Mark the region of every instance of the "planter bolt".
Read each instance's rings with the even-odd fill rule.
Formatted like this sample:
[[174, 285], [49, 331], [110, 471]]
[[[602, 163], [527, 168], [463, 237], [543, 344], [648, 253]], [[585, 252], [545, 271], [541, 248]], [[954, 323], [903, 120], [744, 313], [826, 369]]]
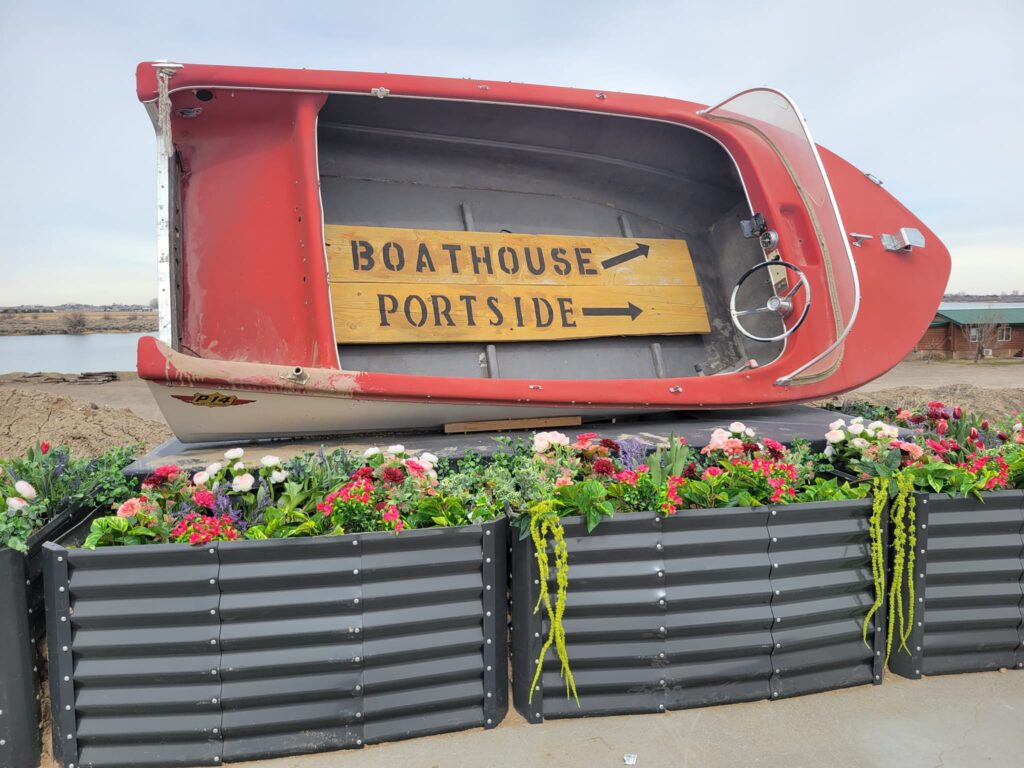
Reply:
[[487, 665], [485, 670], [489, 672], [492, 671], [492, 667], [491, 665]]
[[772, 537], [772, 541], [773, 543], [777, 543], [778, 542], [778, 538], [776, 537]]
[[486, 696], [487, 698], [491, 698], [492, 697], [492, 693], [491, 692], [487, 692]]
[[360, 633], [360, 629], [361, 628], [357, 627], [354, 630], [355, 635]]
[[777, 648], [775, 649], [781, 649], [781, 643], [776, 643], [775, 647]]
[[539, 580], [534, 579], [534, 585], [539, 585]]
[[492, 721], [489, 717], [486, 721], [486, 724], [490, 725], [491, 723], [492, 725]]
[[491, 585], [487, 584], [489, 585], [486, 585], [486, 589], [487, 591], [491, 590]]
[[540, 637], [540, 633], [539, 632], [535, 632], [535, 638], [539, 638]]
[[657, 574], [659, 578], [663, 578], [664, 576], [664, 572], [659, 570]]
[[216, 613], [216, 609], [211, 609], [210, 612], [211, 615], [215, 615]]
[[918, 600], [921, 603], [923, 603], [923, 597], [919, 597]]
[[656, 546], [656, 550], [660, 550], [659, 551], [663, 549], [663, 545], [661, 543], [657, 543]]
[[63, 678], [65, 682], [69, 682], [70, 681], [70, 677], [66, 675], [65, 674], [64, 678]]
[[359, 569], [354, 569], [353, 571], [353, 575], [358, 575], [359, 573]]
[[59, 562], [63, 562], [63, 558], [62, 556], [58, 556], [57, 561]]
[[361, 657], [357, 656], [352, 660], [356, 663], [358, 663], [361, 661]]
[[216, 580], [211, 578], [209, 581], [210, 584], [212, 585], [216, 583]]
[[665, 711], [665, 705], [663, 704], [659, 704], [658, 709], [660, 711]]
[[354, 689], [357, 692], [361, 690], [361, 685], [359, 685], [357, 684]]
[[773, 510], [775, 509], [771, 510], [771, 515], [773, 516], [777, 515], [777, 510]]
[[779, 693], [777, 692], [773, 692], [773, 698], [777, 698], [779, 695]]
[[211, 699], [211, 701], [212, 704], [216, 704], [218, 703], [218, 699], [216, 698]]
[[876, 656], [881, 656], [881, 651], [876, 651]]
[[775, 590], [774, 593], [776, 596], [780, 596], [781, 592], [780, 590]]
[[923, 622], [920, 621], [916, 624], [920, 627], [924, 626], [923, 625]]
[[489, 637], [487, 640], [486, 638], [486, 644], [489, 645], [493, 642], [492, 641]]
[[489, 529], [485, 531], [485, 534], [488, 536], [492, 535], [491, 534], [491, 530], [489, 530]]
[[216, 675], [218, 672], [218, 670], [216, 669], [212, 669], [211, 672], [211, 674]]
[[211, 639], [210, 644], [212, 645], [216, 645], [217, 641], [216, 639]]
[[775, 674], [777, 675], [781, 674], [781, 669], [775, 669]]
[[539, 719], [541, 718], [541, 714], [539, 713], [535, 713], [535, 717]]
[[[68, 646], [64, 645], [66, 646], [62, 646], [62, 651], [67, 652], [68, 650]], [[2, 711], [0, 711], [0, 714], [2, 714]]]
[[663, 606], [667, 603], [666, 602], [664, 599], [660, 599], [659, 601], [659, 605]]
[[213, 554], [215, 553], [215, 549], [211, 548], [207, 551], [211, 554]]
[[219, 732], [219, 729], [215, 727], [215, 728], [212, 729], [212, 733], [216, 733], [215, 734]]
[[920, 552], [920, 554], [924, 555], [926, 551], [925, 549], [921, 549]]
[[880, 679], [880, 675], [875, 675], [874, 678], [875, 680], [879, 680]]
[[915, 674], [918, 675], [922, 674], [921, 673], [920, 670], [915, 670]]
[[359, 544], [358, 540], [353, 540], [352, 544], [355, 546]]
[[666, 680], [664, 679], [660, 679], [658, 684], [663, 686], [666, 685]]
[[489, 563], [491, 562], [491, 558], [490, 557], [486, 557], [485, 559], [485, 563]]
[[660, 633], [664, 633], [666, 632], [666, 628], [664, 627], [659, 627], [659, 631]]
[[356, 718], [359, 719], [363, 718], [362, 717], [362, 713], [361, 712], [357, 712], [356, 714]]
[[73, 738], [72, 734], [68, 734], [66, 738], [68, 739], [66, 740], [71, 740]]
[[921, 528], [923, 529], [927, 529], [927, 524], [922, 524]]
[[354, 600], [354, 604], [359, 604], [360, 602], [360, 598], [355, 598]]
[[659, 652], [658, 656], [663, 659], [666, 656], [664, 652]]
[[916, 649], [918, 652], [922, 651], [922, 647], [921, 646], [917, 646]]
[[361, 746], [363, 742], [362, 741], [361, 739], [357, 739], [356, 744], [359, 746]]
[[486, 611], [486, 616], [489, 617], [492, 615], [491, 612], [492, 611]]
[[64, 586], [60, 586], [62, 587], [59, 587], [59, 592], [63, 592], [65, 591], [65, 587]]
[[773, 568], [778, 568], [779, 566], [779, 564], [777, 563], [773, 563]]

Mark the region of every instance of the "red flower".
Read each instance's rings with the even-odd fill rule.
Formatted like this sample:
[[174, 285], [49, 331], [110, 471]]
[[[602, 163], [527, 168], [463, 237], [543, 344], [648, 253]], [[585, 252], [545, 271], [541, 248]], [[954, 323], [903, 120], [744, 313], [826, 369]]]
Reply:
[[582, 433], [577, 436], [577, 441], [579, 442], [591, 440], [597, 437], [597, 433], [591, 432]]
[[979, 432], [976, 428], [972, 427], [969, 434], [969, 438], [972, 440], [977, 440], [979, 436]]
[[1009, 437], [1006, 432], [1000, 431], [998, 432], [997, 433], [997, 438], [1001, 441], [1006, 442], [1009, 438]]
[[615, 441], [611, 439], [607, 438], [602, 438], [600, 441], [600, 445], [608, 449], [613, 452], [619, 452], [620, 448], [619, 444]]
[[927, 407], [933, 409], [940, 409], [945, 407], [943, 402], [937, 401], [932, 401], [927, 403]]
[[948, 431], [949, 426], [947, 421], [943, 419], [940, 419], [937, 424], [936, 429], [937, 434], [941, 435], [945, 435]]
[[214, 494], [207, 490], [197, 490], [193, 495], [192, 500], [198, 505], [210, 510], [214, 508], [216, 502], [216, 498]]
[[50, 443], [46, 441], [42, 441], [39, 446], [42, 454], [47, 454], [50, 449]]
[[359, 479], [368, 478], [372, 476], [373, 472], [373, 468], [368, 466], [364, 466], [354, 472], [351, 477], [353, 479]]
[[155, 469], [153, 474], [157, 477], [167, 481], [173, 481], [178, 475], [180, 471], [179, 467], [175, 465], [164, 465]]
[[608, 476], [614, 474], [615, 468], [613, 462], [606, 458], [598, 458], [593, 463], [592, 467], [595, 474]]
[[381, 474], [381, 479], [385, 482], [396, 484], [403, 482], [406, 476], [404, 471], [398, 467], [385, 467]]
[[990, 426], [990, 422], [986, 419], [981, 421], [981, 429], [986, 431], [989, 430]]
[[952, 415], [954, 420], [959, 420], [962, 416], [962, 408], [959, 406], [955, 406], [952, 411]]

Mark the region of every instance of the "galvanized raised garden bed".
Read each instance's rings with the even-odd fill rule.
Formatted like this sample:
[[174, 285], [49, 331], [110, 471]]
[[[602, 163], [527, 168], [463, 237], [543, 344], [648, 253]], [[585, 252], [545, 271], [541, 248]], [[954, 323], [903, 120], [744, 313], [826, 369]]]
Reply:
[[983, 493], [984, 502], [974, 498], [952, 499], [944, 495], [916, 495], [916, 509], [918, 525], [916, 561], [913, 575], [915, 587], [915, 614], [912, 632], [908, 641], [909, 654], [893, 652], [889, 667], [899, 675], [911, 678], [932, 675], [1024, 667], [1024, 490]]
[[534, 612], [539, 586], [533, 542], [512, 537], [513, 686], [515, 707], [531, 722], [557, 717], [654, 712], [733, 702], [776, 698], [881, 681], [884, 646], [884, 606], [869, 629], [867, 646], [862, 639], [862, 622], [874, 600], [869, 535], [870, 501], [862, 500], [747, 508], [687, 510], [670, 517], [652, 513], [624, 514], [603, 522], [589, 535], [579, 518], [563, 519], [569, 551], [569, 590], [564, 624], [580, 705], [567, 698], [557, 659], [549, 652], [540, 681], [530, 701], [530, 685], [548, 624], [545, 616]]
[[503, 520], [472, 526], [306, 539], [101, 548], [94, 551], [46, 545], [46, 576], [54, 751], [63, 766], [203, 765], [336, 749], [498, 723], [507, 710], [506, 620], [506, 524]]
[[0, 547], [0, 766], [36, 766], [40, 758], [39, 707], [39, 682], [45, 669], [45, 661], [37, 651], [37, 645], [45, 630], [43, 602], [42, 549], [45, 542], [59, 537], [87, 515], [87, 510], [69, 510], [57, 516], [28, 539], [26, 553]]

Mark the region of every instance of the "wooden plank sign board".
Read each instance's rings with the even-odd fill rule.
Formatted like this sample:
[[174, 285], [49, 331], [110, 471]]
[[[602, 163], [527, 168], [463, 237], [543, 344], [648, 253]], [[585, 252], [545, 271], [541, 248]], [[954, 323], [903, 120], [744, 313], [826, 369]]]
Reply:
[[452, 342], [531, 341], [630, 335], [708, 333], [708, 318], [685, 240], [403, 229], [328, 224], [325, 228], [330, 286], [337, 340], [342, 343]]

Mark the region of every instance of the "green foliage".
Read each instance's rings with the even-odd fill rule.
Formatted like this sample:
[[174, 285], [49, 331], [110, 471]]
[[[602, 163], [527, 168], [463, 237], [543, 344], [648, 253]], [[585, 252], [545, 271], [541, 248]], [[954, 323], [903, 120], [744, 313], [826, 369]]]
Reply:
[[869, 491], [868, 485], [863, 483], [852, 485], [847, 481], [842, 481], [837, 478], [816, 477], [812, 482], [798, 489], [794, 502], [811, 502], [834, 501], [865, 498]]
[[579, 515], [585, 519], [588, 532], [592, 532], [605, 517], [611, 517], [614, 513], [614, 506], [608, 499], [608, 493], [606, 487], [596, 480], [591, 479], [578, 483], [566, 485], [556, 488], [554, 492], [554, 498], [555, 504], [551, 508], [561, 516]]
[[667, 450], [664, 446], [659, 446], [651, 458], [649, 471], [653, 483], [657, 486], [663, 485], [670, 476], [681, 476], [688, 465], [692, 460], [692, 450], [673, 434], [669, 434]]

